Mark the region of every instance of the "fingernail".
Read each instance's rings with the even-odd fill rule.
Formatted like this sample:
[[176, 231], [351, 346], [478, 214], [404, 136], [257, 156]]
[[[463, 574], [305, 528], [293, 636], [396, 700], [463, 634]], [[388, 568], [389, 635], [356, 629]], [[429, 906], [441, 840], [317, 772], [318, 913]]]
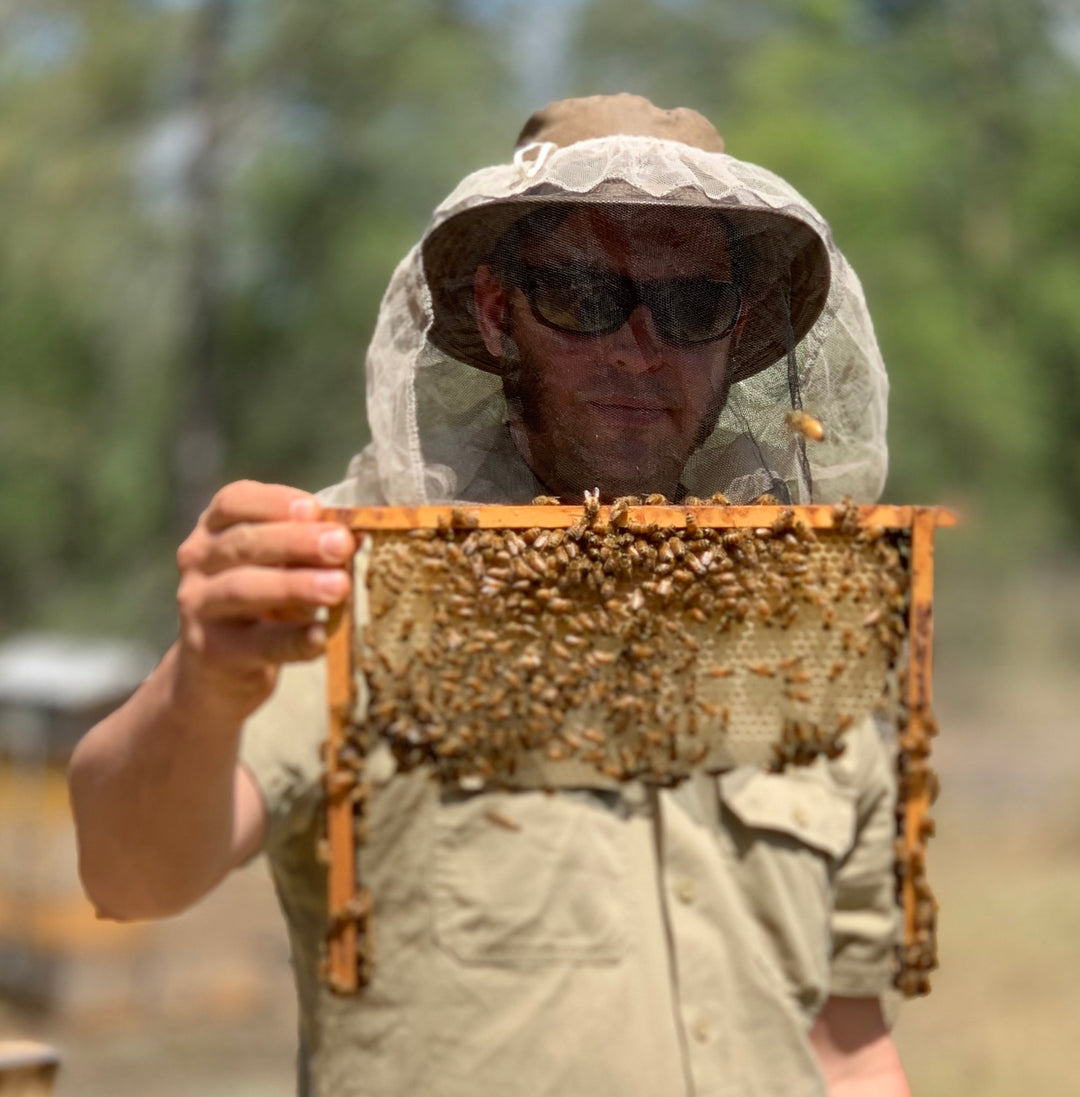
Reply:
[[326, 644], [327, 635], [325, 627], [320, 624], [313, 624], [306, 630], [306, 640], [312, 647], [320, 648]]
[[315, 581], [316, 588], [327, 599], [338, 600], [344, 593], [347, 586], [346, 576], [340, 571], [319, 573]]
[[320, 553], [325, 560], [336, 562], [342, 561], [347, 558], [353, 547], [352, 538], [342, 529], [336, 529], [325, 532], [319, 537], [318, 544]]
[[302, 498], [291, 501], [289, 509], [289, 514], [291, 518], [299, 520], [307, 520], [315, 518], [320, 512], [320, 508], [318, 504], [315, 500], [308, 498]]

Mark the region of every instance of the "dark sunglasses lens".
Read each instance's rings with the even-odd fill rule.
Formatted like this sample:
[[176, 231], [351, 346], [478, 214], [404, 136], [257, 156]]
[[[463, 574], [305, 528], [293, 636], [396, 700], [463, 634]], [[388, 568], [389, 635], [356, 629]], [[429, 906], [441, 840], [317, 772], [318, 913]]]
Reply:
[[616, 330], [625, 319], [624, 311], [619, 299], [618, 280], [600, 273], [568, 268], [548, 271], [532, 271], [527, 289], [530, 303], [538, 317], [548, 325], [573, 333], [596, 335]]
[[672, 280], [656, 287], [658, 292], [652, 308], [660, 336], [676, 344], [695, 344], [719, 339], [729, 334], [738, 321], [741, 309], [741, 295], [736, 284], [704, 278]]

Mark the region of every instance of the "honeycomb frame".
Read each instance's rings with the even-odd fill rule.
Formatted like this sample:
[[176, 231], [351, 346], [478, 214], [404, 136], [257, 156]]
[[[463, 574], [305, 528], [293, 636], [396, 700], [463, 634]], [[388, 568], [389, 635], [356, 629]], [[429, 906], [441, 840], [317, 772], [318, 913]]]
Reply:
[[[702, 536], [704, 530], [767, 538], [793, 530], [871, 539], [886, 533], [903, 535], [907, 547], [904, 558], [908, 581], [903, 610], [906, 658], [897, 678], [897, 831], [895, 855], [896, 895], [902, 914], [902, 934], [896, 949], [894, 984], [907, 997], [929, 993], [929, 973], [936, 965], [936, 903], [926, 875], [926, 841], [934, 833], [930, 809], [939, 785], [929, 763], [931, 740], [938, 730], [932, 712], [933, 540], [936, 527], [955, 525], [955, 516], [944, 508], [897, 506], [803, 506], [627, 505], [599, 506], [583, 506], [448, 506], [327, 508], [321, 517], [342, 523], [357, 535], [405, 535], [427, 542], [466, 537], [473, 531], [537, 532], [556, 529], [576, 538], [585, 530]], [[357, 675], [370, 678], [374, 669], [357, 646], [353, 598], [330, 615], [327, 646], [329, 733], [325, 749], [326, 835], [319, 852], [327, 866], [329, 922], [323, 972], [330, 989], [344, 995], [359, 993], [370, 979], [373, 965], [371, 899], [357, 877], [357, 847], [362, 838], [369, 788], [363, 774], [364, 721], [358, 721]], [[773, 747], [773, 768], [804, 763], [835, 748], [835, 734], [807, 748], [804, 725], [789, 719], [784, 722], [784, 743]], [[665, 780], [654, 773], [608, 772], [608, 780], [638, 776], [670, 784], [686, 775], [684, 766]], [[595, 751], [594, 770], [599, 772], [600, 752]], [[688, 763], [705, 763], [704, 754]]]

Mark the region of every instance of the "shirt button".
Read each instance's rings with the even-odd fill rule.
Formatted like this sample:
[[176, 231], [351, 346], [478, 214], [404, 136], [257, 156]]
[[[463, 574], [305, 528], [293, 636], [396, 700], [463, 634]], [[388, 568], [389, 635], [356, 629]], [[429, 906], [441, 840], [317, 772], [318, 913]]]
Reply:
[[792, 813], [792, 818], [795, 824], [800, 827], [806, 827], [809, 821], [806, 811], [800, 807], [796, 807]]
[[696, 894], [696, 886], [694, 880], [687, 878], [680, 881], [676, 889], [677, 897], [684, 903], [688, 903], [692, 902]]
[[710, 1027], [707, 1021], [703, 1018], [697, 1018], [692, 1025], [692, 1032], [695, 1039], [700, 1043], [704, 1043], [710, 1038]]

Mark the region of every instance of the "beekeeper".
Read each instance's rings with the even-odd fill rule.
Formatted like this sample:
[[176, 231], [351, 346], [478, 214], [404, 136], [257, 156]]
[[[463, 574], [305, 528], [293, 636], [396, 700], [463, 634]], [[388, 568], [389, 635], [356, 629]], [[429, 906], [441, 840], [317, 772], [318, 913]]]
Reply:
[[[322, 610], [346, 597], [352, 535], [319, 519], [319, 499], [289, 487], [243, 482], [222, 488], [178, 552], [180, 637], [132, 700], [89, 732], [74, 755], [71, 778], [84, 886], [102, 913], [118, 919], [157, 918], [185, 909], [260, 850], [268, 855], [288, 927], [300, 1001], [301, 1091], [330, 1097], [609, 1095], [904, 1095], [909, 1091], [880, 1006], [890, 984], [897, 918], [892, 870], [894, 789], [888, 752], [872, 723], [854, 727], [841, 758], [777, 775], [738, 767], [663, 791], [641, 787], [510, 792], [443, 789], [422, 772], [397, 773], [386, 751], [371, 763], [370, 831], [359, 864], [375, 906], [375, 977], [359, 998], [337, 997], [319, 979], [319, 954], [327, 923], [325, 869], [314, 856], [322, 825], [320, 744], [326, 732]], [[875, 500], [884, 480], [886, 378], [859, 284], [814, 208], [775, 174], [727, 155], [718, 132], [699, 114], [623, 95], [556, 102], [528, 119], [511, 162], [470, 174], [437, 210], [421, 242], [397, 268], [383, 302], [366, 365], [372, 442], [353, 460], [345, 480], [318, 497], [329, 504], [522, 503], [541, 493], [575, 503], [596, 487], [605, 501], [626, 493], [750, 501], [765, 493], [796, 503]], [[791, 428], [793, 412], [812, 414], [827, 436], [815, 445]], [[514, 828], [492, 825], [495, 810], [513, 815]]]

